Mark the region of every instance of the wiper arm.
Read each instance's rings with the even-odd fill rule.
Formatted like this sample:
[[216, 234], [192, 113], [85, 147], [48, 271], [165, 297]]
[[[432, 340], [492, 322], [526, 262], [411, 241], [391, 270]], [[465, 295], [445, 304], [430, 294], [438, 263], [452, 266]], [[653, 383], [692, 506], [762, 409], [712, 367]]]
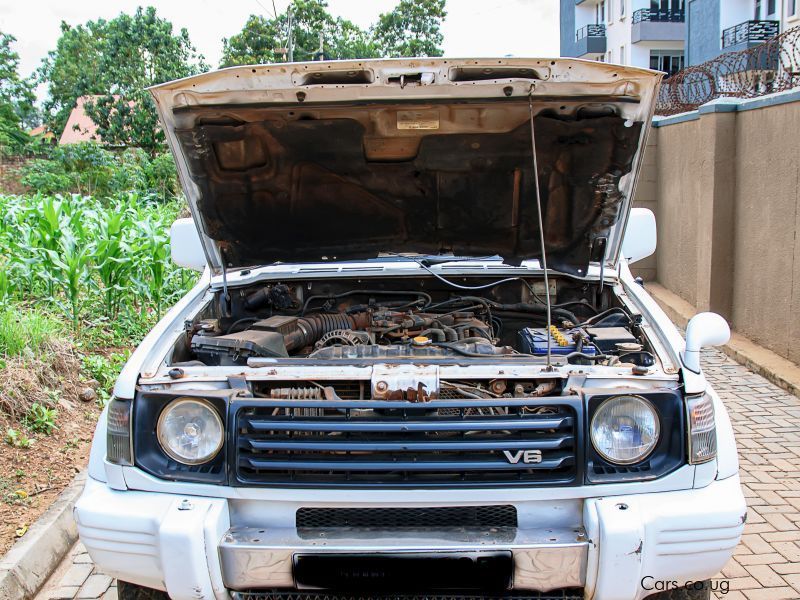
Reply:
[[469, 257], [457, 256], [450, 257], [444, 256], [430, 256], [419, 259], [415, 259], [407, 257], [422, 266], [428, 267], [440, 264], [455, 262], [473, 262], [488, 261], [490, 260], [495, 262], [499, 261], [502, 262], [501, 258], [497, 256]]

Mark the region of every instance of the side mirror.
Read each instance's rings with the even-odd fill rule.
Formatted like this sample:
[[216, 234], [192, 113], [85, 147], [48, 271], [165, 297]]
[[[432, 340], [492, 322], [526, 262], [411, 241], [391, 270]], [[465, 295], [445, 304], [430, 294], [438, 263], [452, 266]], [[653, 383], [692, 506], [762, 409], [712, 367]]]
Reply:
[[629, 263], [634, 263], [655, 253], [657, 241], [657, 232], [655, 216], [651, 210], [644, 208], [633, 208], [630, 213], [622, 243], [622, 256], [627, 259]]
[[686, 339], [685, 350], [682, 358], [684, 366], [695, 373], [700, 373], [700, 352], [703, 347], [718, 346], [726, 343], [730, 338], [730, 329], [726, 320], [718, 314], [709, 312], [703, 312], [696, 315], [689, 321], [686, 330]]
[[203, 271], [207, 264], [205, 253], [196, 227], [191, 218], [182, 218], [177, 220], [172, 224], [170, 232], [171, 244], [171, 256], [172, 260], [176, 265], [198, 271]]

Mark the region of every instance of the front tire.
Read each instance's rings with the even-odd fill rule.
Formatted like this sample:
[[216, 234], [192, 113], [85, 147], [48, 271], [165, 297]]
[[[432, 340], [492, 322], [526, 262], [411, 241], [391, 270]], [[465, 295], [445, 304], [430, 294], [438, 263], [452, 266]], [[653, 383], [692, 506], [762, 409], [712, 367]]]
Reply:
[[118, 600], [169, 600], [169, 596], [165, 592], [130, 583], [118, 579], [117, 584], [117, 592]]
[[698, 589], [682, 587], [660, 592], [646, 597], [646, 600], [709, 600], [711, 597], [711, 590], [710, 581], [707, 580], [703, 582], [703, 589]]

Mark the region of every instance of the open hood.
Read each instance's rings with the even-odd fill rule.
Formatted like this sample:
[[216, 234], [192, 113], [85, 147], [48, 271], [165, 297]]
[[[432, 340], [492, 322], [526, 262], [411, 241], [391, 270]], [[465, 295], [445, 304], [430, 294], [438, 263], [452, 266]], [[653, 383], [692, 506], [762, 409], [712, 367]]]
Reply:
[[653, 71], [571, 59], [400, 59], [279, 64], [230, 68], [160, 85], [151, 90], [212, 270], [286, 262], [367, 259], [386, 252], [435, 254], [449, 252], [462, 256], [500, 255], [511, 264], [541, 257], [530, 132], [533, 117], [548, 267], [582, 277], [592, 261], [616, 262], [662, 74]]

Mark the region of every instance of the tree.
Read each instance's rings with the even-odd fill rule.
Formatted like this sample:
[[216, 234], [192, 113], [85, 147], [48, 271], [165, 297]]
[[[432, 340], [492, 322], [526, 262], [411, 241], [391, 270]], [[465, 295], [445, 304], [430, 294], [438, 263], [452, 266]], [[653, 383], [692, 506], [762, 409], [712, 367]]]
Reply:
[[381, 14], [377, 23], [368, 30], [364, 30], [350, 21], [330, 15], [326, 0], [294, 0], [287, 11], [271, 18], [258, 15], [250, 15], [241, 32], [223, 40], [223, 55], [221, 66], [279, 62], [285, 59], [285, 54], [276, 50], [287, 48], [289, 32], [289, 10], [291, 10], [294, 57], [296, 61], [315, 60], [320, 58], [318, 53], [321, 37], [324, 59], [349, 59], [387, 57], [437, 56], [443, 55], [441, 25], [446, 16], [445, 0], [402, 0], [392, 12]]
[[4, 124], [3, 129], [7, 131], [9, 127], [32, 126], [36, 124], [37, 115], [34, 105], [35, 98], [32, 83], [28, 80], [22, 78], [19, 73], [19, 55], [12, 49], [12, 44], [16, 42], [16, 38], [10, 34], [0, 31], [0, 104], [3, 114], [2, 119]]
[[53, 131], [61, 131], [79, 96], [95, 96], [83, 106], [96, 126], [99, 137], [108, 144], [141, 147], [152, 154], [163, 149], [164, 135], [158, 126], [155, 108], [145, 88], [159, 83], [191, 75], [206, 69], [202, 56], [197, 54], [185, 29], [174, 34], [171, 22], [159, 17], [153, 7], [139, 7], [133, 15], [123, 14], [109, 21], [100, 20], [73, 28], [62, 23], [62, 35], [55, 50], [51, 52], [40, 70], [40, 79], [49, 83], [49, 98], [45, 105]]
[[223, 55], [220, 67], [247, 64], [253, 64], [272, 63], [278, 60], [275, 51], [281, 44], [280, 40], [283, 33], [280, 28], [280, 24], [275, 19], [268, 19], [259, 15], [250, 15], [241, 32], [223, 40]]
[[315, 60], [319, 58], [318, 54], [321, 35], [324, 57], [331, 59], [365, 58], [376, 56], [377, 51], [368, 33], [348, 20], [333, 17], [328, 11], [326, 0], [294, 0], [286, 12], [278, 14], [275, 19], [253, 14], [249, 17], [241, 32], [223, 40], [222, 67], [235, 65], [277, 62], [284, 59], [284, 53], [275, 50], [288, 48], [289, 20], [289, 9], [291, 11], [294, 57], [295, 61]]
[[441, 32], [441, 23], [446, 18], [445, 0], [401, 0], [397, 7], [389, 13], [381, 14], [377, 24], [373, 27], [372, 32], [382, 56], [389, 57], [424, 56], [442, 56], [443, 36]]
[[175, 36], [171, 22], [158, 17], [153, 6], [143, 10], [140, 6], [134, 15], [122, 14], [107, 23], [101, 47], [100, 67], [111, 83], [106, 94], [86, 104], [86, 112], [97, 126], [97, 133], [103, 141], [114, 145], [138, 146], [153, 154], [164, 147], [164, 135], [158, 124], [155, 107], [146, 88], [152, 85], [188, 76], [207, 69], [202, 56], [198, 55], [190, 40], [188, 31], [184, 28]]
[[61, 33], [55, 49], [50, 51], [37, 72], [38, 81], [48, 85], [48, 96], [43, 103], [44, 120], [48, 128], [55, 133], [62, 132], [79, 97], [105, 93], [109, 88], [108, 78], [100, 67], [101, 44], [107, 22], [100, 20], [73, 27], [62, 21], [61, 26]]

